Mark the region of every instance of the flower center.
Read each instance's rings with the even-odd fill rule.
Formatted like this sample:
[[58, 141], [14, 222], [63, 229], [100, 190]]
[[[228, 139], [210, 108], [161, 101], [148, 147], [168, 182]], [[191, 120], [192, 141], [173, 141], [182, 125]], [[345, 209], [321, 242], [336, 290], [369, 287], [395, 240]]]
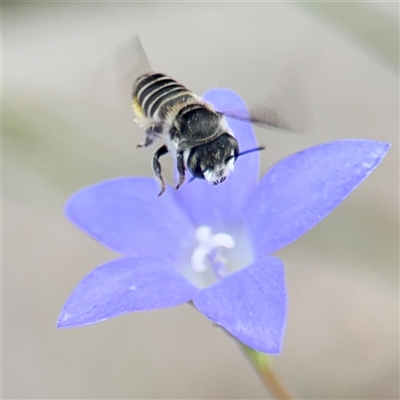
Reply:
[[217, 249], [221, 247], [228, 249], [232, 249], [235, 245], [235, 240], [231, 235], [224, 233], [212, 234], [212, 229], [208, 226], [204, 225], [196, 228], [195, 235], [198, 242], [198, 246], [194, 250], [191, 257], [191, 266], [195, 271], [200, 273], [206, 271], [208, 267], [211, 267], [217, 277], [222, 278], [228, 274], [227, 267], [226, 269], [227, 260], [218, 253]]

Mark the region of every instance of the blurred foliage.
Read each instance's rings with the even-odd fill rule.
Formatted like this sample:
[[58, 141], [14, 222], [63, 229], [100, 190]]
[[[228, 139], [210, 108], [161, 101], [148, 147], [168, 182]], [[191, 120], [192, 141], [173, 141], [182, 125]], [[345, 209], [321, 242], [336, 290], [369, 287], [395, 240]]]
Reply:
[[[64, 109], [69, 109], [76, 118], [69, 118], [65, 114], [61, 115], [45, 105], [41, 105], [34, 97], [14, 93], [7, 95], [3, 102], [3, 132], [2, 136], [4, 149], [3, 162], [4, 167], [3, 180], [5, 201], [23, 201], [25, 205], [30, 205], [42, 210], [54, 207], [54, 194], [61, 199], [65, 199], [74, 191], [81, 187], [100, 180], [122, 175], [132, 169], [132, 157], [121, 157], [121, 153], [118, 148], [108, 145], [100, 140], [101, 135], [95, 136], [98, 131], [95, 120], [92, 128], [83, 126], [80, 122], [79, 115], [79, 107], [59, 98], [55, 102], [60, 106], [65, 102]], [[110, 128], [103, 122], [104, 129]], [[94, 135], [88, 134], [92, 130]], [[49, 190], [53, 193], [49, 197]]]
[[372, 6], [367, 2], [360, 2], [334, 3], [315, 1], [302, 2], [298, 3], [305, 9], [311, 11], [319, 16], [319, 18], [337, 27], [340, 31], [345, 33], [350, 37], [360, 43], [383, 60], [398, 73], [399, 67], [399, 20], [388, 16]]

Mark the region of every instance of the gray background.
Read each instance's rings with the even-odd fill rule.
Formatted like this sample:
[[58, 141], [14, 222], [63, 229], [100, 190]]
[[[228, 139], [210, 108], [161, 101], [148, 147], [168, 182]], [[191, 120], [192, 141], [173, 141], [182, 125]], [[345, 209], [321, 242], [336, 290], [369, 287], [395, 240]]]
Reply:
[[[117, 256], [98, 245], [65, 220], [62, 209], [68, 196], [83, 186], [113, 177], [128, 175], [151, 175], [150, 164], [151, 150], [136, 150], [134, 146], [144, 138], [133, 122], [128, 100], [117, 89], [130, 61], [129, 39], [138, 32], [154, 69], [167, 72], [199, 94], [211, 87], [229, 87], [239, 92], [250, 105], [277, 104], [288, 119], [305, 128], [307, 134], [285, 135], [256, 130], [259, 140], [268, 147], [262, 154], [262, 174], [281, 157], [310, 145], [341, 138], [366, 138], [390, 142], [394, 145], [384, 162], [341, 206], [313, 230], [278, 254], [285, 262], [288, 283], [289, 315], [283, 353], [273, 361], [278, 375], [295, 398], [398, 398], [399, 311], [398, 302], [398, 210], [399, 172], [398, 3], [353, 4], [291, 3], [113, 3], [3, 2], [2, 54], [3, 58], [3, 241], [2, 270], [3, 398], [79, 398], [265, 398], [269, 396], [235, 343], [206, 319], [187, 305], [168, 310], [131, 314], [81, 329], [55, 330], [55, 324], [61, 307], [75, 285], [94, 267]], [[169, 172], [173, 163], [165, 161], [165, 169]]]

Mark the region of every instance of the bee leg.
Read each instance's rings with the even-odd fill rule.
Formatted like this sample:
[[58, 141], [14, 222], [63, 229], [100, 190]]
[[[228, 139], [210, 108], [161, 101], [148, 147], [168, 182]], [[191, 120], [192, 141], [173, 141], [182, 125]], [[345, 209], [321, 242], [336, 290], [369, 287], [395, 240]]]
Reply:
[[178, 188], [184, 183], [185, 179], [185, 168], [183, 154], [182, 152], [181, 152], [177, 154], [177, 168], [179, 175], [179, 181], [177, 187], [176, 185], [176, 189], [180, 189]]
[[159, 161], [159, 158], [164, 155], [168, 153], [168, 149], [166, 145], [163, 145], [155, 152], [153, 158], [152, 167], [154, 174], [156, 177], [160, 182], [161, 190], [158, 196], [161, 196], [164, 192], [166, 188], [164, 178], [163, 180], [161, 165]]
[[136, 148], [142, 148], [150, 146], [154, 141], [156, 138], [155, 136], [147, 134], [147, 135], [144, 142], [142, 143], [137, 144]]
[[148, 147], [148, 146], [152, 145], [155, 140], [159, 137], [162, 132], [162, 126], [160, 125], [154, 125], [149, 128], [145, 130], [146, 137], [144, 143], [141, 143], [136, 146], [138, 148]]

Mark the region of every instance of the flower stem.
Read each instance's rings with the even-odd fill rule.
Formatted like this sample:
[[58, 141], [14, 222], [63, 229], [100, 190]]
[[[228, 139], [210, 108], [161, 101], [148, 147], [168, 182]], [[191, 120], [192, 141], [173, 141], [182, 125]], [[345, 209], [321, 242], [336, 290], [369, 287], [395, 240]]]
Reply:
[[272, 368], [272, 357], [264, 353], [259, 352], [248, 347], [242, 343], [238, 341], [244, 353], [248, 358], [255, 368], [267, 389], [270, 393], [275, 399], [289, 400], [292, 398], [284, 388], [275, 375]]

